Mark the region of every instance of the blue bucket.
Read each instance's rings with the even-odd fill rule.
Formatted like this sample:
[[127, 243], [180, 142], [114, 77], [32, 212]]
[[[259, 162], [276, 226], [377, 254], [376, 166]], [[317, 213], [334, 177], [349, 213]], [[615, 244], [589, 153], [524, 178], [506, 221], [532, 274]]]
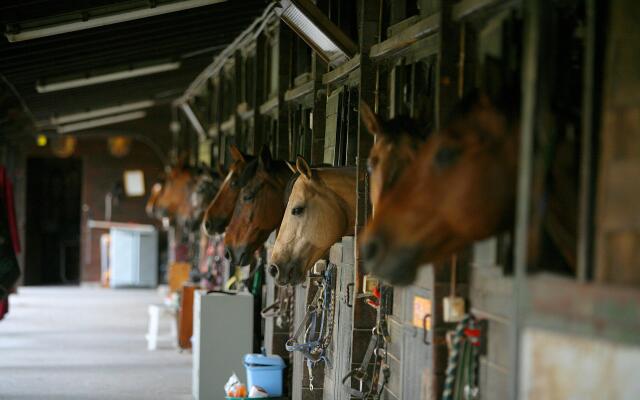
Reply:
[[266, 390], [270, 397], [275, 397], [282, 396], [283, 388], [283, 371], [285, 367], [285, 363], [281, 357], [276, 355], [268, 356], [260, 354], [247, 354], [244, 358], [244, 362], [247, 378], [247, 391], [254, 385], [261, 387]]

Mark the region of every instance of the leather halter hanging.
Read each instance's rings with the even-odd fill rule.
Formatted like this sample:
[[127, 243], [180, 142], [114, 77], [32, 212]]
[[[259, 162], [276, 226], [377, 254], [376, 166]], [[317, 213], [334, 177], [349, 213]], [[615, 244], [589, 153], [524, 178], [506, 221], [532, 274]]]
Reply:
[[[296, 329], [292, 337], [286, 342], [285, 346], [286, 350], [290, 352], [297, 351], [301, 352], [306, 360], [309, 371], [310, 390], [313, 391], [313, 369], [318, 363], [324, 362], [331, 368], [331, 363], [326, 353], [328, 347], [331, 342], [333, 331], [335, 308], [335, 295], [334, 291], [335, 265], [329, 263], [326, 268], [320, 280], [314, 282], [318, 286], [315, 294], [309, 305], [307, 305], [307, 311], [304, 318]], [[299, 340], [302, 335], [304, 342], [300, 343]]]

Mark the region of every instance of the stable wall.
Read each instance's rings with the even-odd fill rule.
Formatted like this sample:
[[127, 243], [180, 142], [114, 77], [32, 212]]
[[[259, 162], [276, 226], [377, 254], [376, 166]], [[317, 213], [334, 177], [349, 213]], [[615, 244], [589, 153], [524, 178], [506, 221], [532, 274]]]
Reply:
[[[77, 135], [78, 141], [73, 157], [82, 160], [82, 209], [77, 211], [81, 213], [80, 260], [80, 280], [86, 283], [100, 280], [100, 260], [99, 237], [104, 231], [96, 230], [89, 236], [86, 226], [88, 219], [101, 220], [105, 219], [105, 194], [113, 188], [116, 181], [121, 180], [125, 169], [141, 169], [144, 173], [147, 194], [157, 177], [163, 170], [170, 146], [171, 134], [169, 130], [170, 115], [169, 106], [148, 110], [148, 115], [145, 119], [82, 132]], [[49, 147], [36, 147], [34, 138], [27, 137], [12, 147], [13, 151], [8, 160], [15, 186], [16, 210], [23, 252], [19, 257], [20, 266], [24, 269], [24, 252], [28, 251], [29, 243], [25, 243], [25, 234], [27, 210], [26, 195], [27, 179], [26, 162], [29, 157], [54, 157]], [[158, 224], [146, 216], [144, 209], [146, 196], [138, 198], [124, 198], [112, 208], [112, 221]], [[110, 155], [107, 145], [107, 135], [127, 135], [133, 138], [130, 153], [121, 159]]]

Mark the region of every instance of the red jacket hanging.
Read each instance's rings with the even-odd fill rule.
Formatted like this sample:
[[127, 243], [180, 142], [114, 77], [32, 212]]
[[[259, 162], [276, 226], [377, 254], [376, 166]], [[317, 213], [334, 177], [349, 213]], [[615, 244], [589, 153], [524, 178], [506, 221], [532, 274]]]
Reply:
[[0, 166], [0, 194], [3, 198], [7, 209], [2, 211], [6, 212], [10, 235], [14, 251], [16, 254], [20, 252], [20, 243], [14, 206], [13, 187], [12, 183], [8, 177], [6, 169], [2, 166]]

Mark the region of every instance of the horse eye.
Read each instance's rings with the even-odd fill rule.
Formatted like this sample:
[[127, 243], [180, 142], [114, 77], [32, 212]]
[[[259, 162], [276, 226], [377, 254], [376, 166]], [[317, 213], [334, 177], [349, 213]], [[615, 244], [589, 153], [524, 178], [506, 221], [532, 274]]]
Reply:
[[445, 168], [450, 166], [455, 163], [461, 152], [460, 148], [448, 147], [443, 147], [438, 150], [435, 156], [435, 165], [441, 168]]
[[243, 201], [248, 202], [248, 201], [252, 201], [254, 198], [255, 197], [254, 194], [247, 194], [243, 196]]
[[294, 207], [291, 212], [293, 214], [291, 215], [297, 216], [301, 215], [304, 211], [304, 207], [300, 206], [296, 207]]
[[369, 158], [367, 161], [367, 169], [369, 174], [371, 174], [373, 173], [373, 169], [377, 166], [378, 162], [378, 159], [374, 157], [375, 158]]
[[237, 188], [238, 186], [238, 181], [236, 180], [231, 180], [230, 184], [231, 188]]

